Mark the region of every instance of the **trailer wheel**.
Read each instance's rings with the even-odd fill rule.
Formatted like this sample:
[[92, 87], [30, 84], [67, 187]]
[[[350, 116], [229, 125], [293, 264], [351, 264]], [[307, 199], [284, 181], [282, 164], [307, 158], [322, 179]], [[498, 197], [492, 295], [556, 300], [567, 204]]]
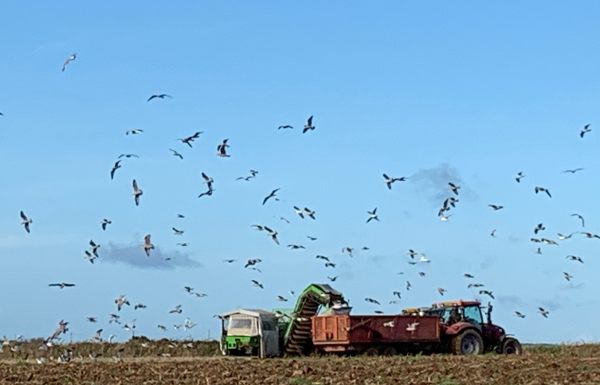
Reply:
[[522, 354], [522, 348], [520, 342], [516, 339], [512, 337], [506, 337], [502, 343], [501, 348], [501, 353], [504, 354], [514, 354], [518, 355]]
[[371, 348], [367, 348], [363, 353], [363, 355], [370, 356], [377, 356], [379, 355], [379, 351], [378, 349], [374, 347], [369, 347]]
[[382, 355], [385, 356], [393, 356], [398, 354], [398, 353], [395, 347], [389, 346], [390, 347], [386, 347], [382, 352]]
[[483, 340], [479, 333], [472, 329], [467, 329], [459, 334], [453, 338], [451, 345], [452, 352], [457, 355], [471, 355], [482, 354], [484, 350]]

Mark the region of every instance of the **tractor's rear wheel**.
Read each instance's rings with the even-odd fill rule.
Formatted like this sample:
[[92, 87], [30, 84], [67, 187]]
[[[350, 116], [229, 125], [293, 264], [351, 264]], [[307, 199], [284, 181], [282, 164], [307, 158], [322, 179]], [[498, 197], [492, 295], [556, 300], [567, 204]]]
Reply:
[[518, 355], [522, 354], [522, 347], [520, 343], [517, 339], [512, 337], [509, 337], [504, 339], [501, 346], [501, 353], [504, 354], [514, 354]]
[[389, 346], [385, 348], [384, 348], [382, 352], [382, 355], [385, 356], [393, 356], [398, 354], [397, 350], [393, 346]]
[[484, 345], [483, 340], [480, 334], [476, 331], [472, 329], [469, 329], [462, 332], [453, 338], [451, 342], [451, 349], [453, 354], [460, 355], [473, 355], [482, 354], [484, 351]]
[[363, 355], [368, 356], [378, 356], [379, 354], [379, 349], [378, 349], [375, 347], [369, 347], [371, 348], [367, 348], [364, 352], [363, 350]]

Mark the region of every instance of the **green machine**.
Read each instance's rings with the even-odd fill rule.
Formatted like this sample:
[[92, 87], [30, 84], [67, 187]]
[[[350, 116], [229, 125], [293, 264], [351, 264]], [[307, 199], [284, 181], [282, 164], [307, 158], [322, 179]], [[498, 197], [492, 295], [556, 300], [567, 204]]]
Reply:
[[221, 350], [224, 355], [249, 355], [258, 356], [262, 358], [285, 355], [301, 355], [310, 353], [312, 347], [311, 328], [311, 317], [322, 311], [334, 310], [344, 312], [350, 310], [341, 293], [326, 284], [310, 284], [298, 297], [295, 308], [290, 314], [279, 311], [273, 312], [257, 309], [240, 309], [221, 314], [222, 326], [222, 333], [220, 343]]

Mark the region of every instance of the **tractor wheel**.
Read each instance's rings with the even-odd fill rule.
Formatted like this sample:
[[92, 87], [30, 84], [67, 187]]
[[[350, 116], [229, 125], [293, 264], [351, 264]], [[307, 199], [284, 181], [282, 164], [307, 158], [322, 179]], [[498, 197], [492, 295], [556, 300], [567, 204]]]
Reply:
[[504, 339], [501, 346], [501, 353], [504, 354], [514, 354], [518, 355], [522, 354], [522, 348], [520, 343], [517, 339], [510, 337]]
[[369, 347], [371, 348], [367, 348], [363, 353], [363, 355], [368, 356], [377, 356], [379, 355], [379, 351], [378, 349], [374, 347]]
[[383, 349], [382, 354], [384, 356], [393, 356], [398, 354], [398, 353], [395, 347], [390, 346]]
[[483, 340], [479, 333], [472, 329], [467, 329], [456, 336], [452, 339], [451, 346], [452, 353], [459, 355], [471, 355], [482, 354], [484, 351], [484, 345]]

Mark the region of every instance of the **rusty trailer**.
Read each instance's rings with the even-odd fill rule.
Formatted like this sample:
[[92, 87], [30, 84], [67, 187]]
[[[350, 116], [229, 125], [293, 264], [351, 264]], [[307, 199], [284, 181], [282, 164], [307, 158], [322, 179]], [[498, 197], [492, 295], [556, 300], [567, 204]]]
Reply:
[[419, 351], [429, 350], [435, 346], [439, 345], [441, 340], [441, 331], [440, 316], [386, 315], [319, 315], [312, 318], [312, 340], [315, 351], [325, 353], [361, 353], [374, 355], [379, 354], [392, 355], [400, 352]]

